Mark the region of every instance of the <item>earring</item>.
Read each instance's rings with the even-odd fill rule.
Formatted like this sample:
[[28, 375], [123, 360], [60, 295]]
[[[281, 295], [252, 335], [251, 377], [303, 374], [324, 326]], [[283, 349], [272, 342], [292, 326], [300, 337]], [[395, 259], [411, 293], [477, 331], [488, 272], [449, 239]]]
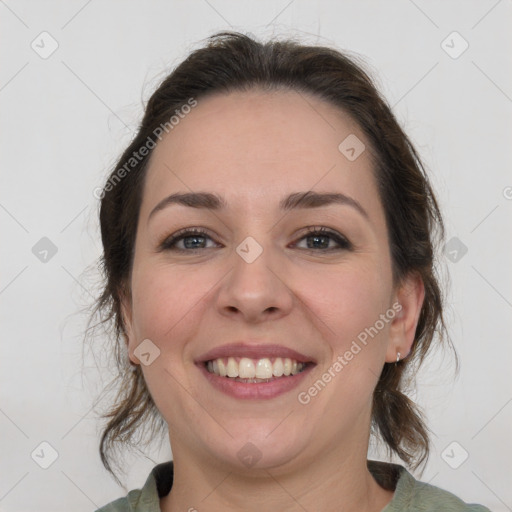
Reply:
[[398, 352], [397, 355], [396, 363], [395, 364], [399, 362], [400, 360], [400, 352]]

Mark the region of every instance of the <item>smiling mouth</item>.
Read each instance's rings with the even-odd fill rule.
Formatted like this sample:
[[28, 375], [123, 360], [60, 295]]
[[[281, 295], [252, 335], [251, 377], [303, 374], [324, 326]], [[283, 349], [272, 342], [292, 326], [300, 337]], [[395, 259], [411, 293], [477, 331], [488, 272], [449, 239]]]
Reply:
[[225, 358], [218, 358], [206, 361], [204, 364], [208, 372], [217, 376], [226, 378], [237, 382], [252, 383], [258, 383], [269, 382], [281, 378], [291, 377], [304, 371], [306, 367], [313, 363], [303, 363], [290, 358], [280, 358], [282, 357], [253, 359], [245, 357], [229, 357]]

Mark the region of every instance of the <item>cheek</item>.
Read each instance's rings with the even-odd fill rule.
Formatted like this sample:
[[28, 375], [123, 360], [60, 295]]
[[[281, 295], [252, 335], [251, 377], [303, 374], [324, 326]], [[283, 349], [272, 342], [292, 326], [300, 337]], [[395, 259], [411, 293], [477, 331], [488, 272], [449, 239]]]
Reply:
[[305, 273], [297, 277], [297, 289], [308, 307], [321, 322], [316, 322], [323, 325], [322, 330], [326, 340], [330, 340], [331, 348], [342, 349], [354, 339], [366, 328], [374, 325], [380, 314], [385, 312], [388, 306], [389, 284], [377, 266], [370, 263], [364, 264], [354, 262], [346, 265], [341, 265], [337, 268], [329, 265], [312, 273]]
[[135, 329], [138, 338], [149, 338], [162, 348], [165, 340], [174, 339], [179, 344], [181, 338], [179, 334], [187, 323], [187, 319], [194, 315], [194, 309], [200, 307], [200, 301], [212, 286], [208, 287], [208, 281], [200, 278], [200, 272], [180, 272], [170, 267], [165, 268], [156, 264], [143, 268], [139, 268], [132, 280], [134, 321]]
[[167, 422], [176, 422], [176, 418], [189, 418], [191, 412], [185, 413], [190, 396], [182, 390], [184, 385], [189, 390], [190, 384], [187, 380], [187, 369], [183, 363], [186, 357], [186, 343], [195, 337], [201, 311], [201, 299], [206, 300], [205, 295], [216, 280], [210, 280], [210, 286], [205, 275], [195, 271], [181, 272], [174, 268], [153, 263], [149, 265], [140, 265], [134, 273], [132, 280], [133, 312], [134, 329], [137, 345], [141, 340], [149, 339], [160, 349], [160, 355], [151, 365], [142, 368], [147, 387], [158, 409], [164, 416]]

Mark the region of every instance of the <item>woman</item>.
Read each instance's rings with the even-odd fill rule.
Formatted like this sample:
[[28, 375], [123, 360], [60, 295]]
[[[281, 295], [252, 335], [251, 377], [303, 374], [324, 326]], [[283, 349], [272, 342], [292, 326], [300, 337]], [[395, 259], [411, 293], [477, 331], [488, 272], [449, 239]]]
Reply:
[[428, 432], [416, 407], [401, 391], [407, 370], [423, 362], [437, 330], [443, 332], [442, 299], [433, 264], [435, 243], [444, 229], [439, 208], [416, 152], [365, 72], [350, 58], [332, 49], [276, 41], [263, 44], [238, 33], [220, 33], [193, 53], [168, 76], [149, 100], [140, 129], [101, 191], [101, 226], [106, 284], [96, 309], [115, 325], [121, 380], [118, 400], [110, 412], [99, 448], [104, 465], [113, 475], [110, 452], [120, 443], [128, 443], [145, 423], [168, 430], [174, 461], [155, 466], [143, 487], [103, 507], [100, 511], [223, 511], [240, 510], [373, 511], [426, 510], [485, 511], [482, 505], [469, 505], [448, 492], [416, 480], [403, 465], [367, 460], [370, 434], [380, 435], [387, 447], [413, 469], [426, 461], [429, 451]]

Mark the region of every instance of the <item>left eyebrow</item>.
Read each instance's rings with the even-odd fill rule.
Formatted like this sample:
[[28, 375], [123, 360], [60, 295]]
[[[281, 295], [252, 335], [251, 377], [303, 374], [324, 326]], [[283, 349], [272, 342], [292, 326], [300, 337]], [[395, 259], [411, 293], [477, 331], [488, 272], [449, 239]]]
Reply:
[[[279, 208], [283, 211], [289, 211], [293, 209], [308, 208], [317, 208], [334, 204], [338, 204], [352, 207], [368, 220], [369, 218], [368, 214], [358, 201], [347, 195], [340, 193], [321, 193], [310, 191], [302, 192], [293, 193], [282, 199], [279, 204]], [[156, 205], [149, 215], [148, 222], [155, 213], [171, 205], [175, 204], [195, 208], [213, 210], [221, 210], [227, 208], [227, 203], [223, 196], [214, 193], [202, 192], [194, 192], [190, 193], [178, 193], [172, 194], [165, 198]]]
[[358, 201], [357, 201], [351, 197], [341, 193], [321, 193], [310, 191], [306, 192], [294, 193], [288, 196], [280, 202], [280, 210], [287, 211], [297, 208], [314, 208], [326, 206], [333, 204], [337, 204], [349, 206], [355, 209], [368, 220], [369, 218], [368, 214]]

